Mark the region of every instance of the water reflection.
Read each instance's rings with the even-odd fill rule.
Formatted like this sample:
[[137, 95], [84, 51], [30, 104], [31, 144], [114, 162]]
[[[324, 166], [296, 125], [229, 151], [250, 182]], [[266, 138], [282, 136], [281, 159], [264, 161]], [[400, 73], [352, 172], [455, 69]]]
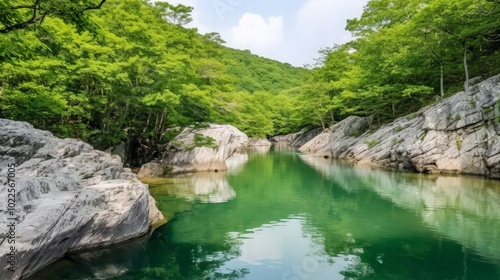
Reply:
[[263, 146], [251, 146], [246, 149], [250, 152], [258, 154], [264, 154], [268, 153], [271, 149], [271, 145], [265, 145]]
[[[467, 249], [472, 250], [489, 261], [500, 262], [500, 190], [496, 181], [483, 180], [476, 177], [460, 176], [449, 176], [414, 174], [403, 174], [374, 169], [359, 167], [353, 167], [337, 163], [333, 165], [331, 160], [304, 155], [300, 155], [302, 160], [322, 173], [348, 191], [358, 191], [363, 188], [374, 192], [402, 208], [416, 212], [428, 227], [444, 236], [457, 241]], [[355, 182], [351, 178], [356, 178]]]
[[228, 237], [240, 241], [239, 248], [239, 255], [230, 260], [219, 268], [219, 273], [235, 268], [246, 269], [248, 272], [245, 278], [250, 280], [273, 279], [343, 279], [348, 270], [359, 275], [358, 270], [365, 270], [364, 275], [369, 275], [372, 271], [368, 266], [362, 263], [360, 256], [348, 254], [331, 257], [324, 249], [324, 240], [316, 234], [318, 229], [312, 229], [307, 223], [307, 216], [293, 216], [292, 217], [268, 224], [263, 225], [258, 228], [250, 229], [243, 233], [230, 232]]
[[133, 267], [139, 267], [145, 265], [146, 261], [144, 257], [147, 253], [146, 251], [149, 235], [146, 235], [132, 241], [96, 250], [81, 252], [77, 254], [71, 254], [38, 273], [27, 280], [56, 280], [79, 279], [81, 280], [110, 279], [126, 274]]
[[227, 172], [233, 173], [237, 173], [243, 170], [244, 165], [247, 163], [249, 158], [247, 153], [245, 152], [242, 153], [236, 152], [234, 154], [225, 161], [228, 168]]
[[[239, 279], [293, 279], [338, 280], [436, 279], [500, 279], [498, 223], [499, 189], [489, 185], [500, 184], [475, 177], [445, 177], [395, 173], [353, 167], [298, 154], [293, 150], [279, 147], [286, 152], [271, 151], [267, 156], [249, 152], [248, 161], [241, 157], [237, 162], [246, 162], [243, 169], [233, 172], [163, 179], [155, 184], [151, 191], [163, 212], [171, 211], [170, 222], [154, 232], [144, 251], [127, 253], [118, 249], [116, 258], [103, 258], [98, 253], [92, 261], [107, 263], [95, 268], [103, 273], [92, 272], [81, 277], [75, 274], [63, 279], [92, 279], [87, 275], [102, 275], [107, 279], [121, 280], [138, 279], [160, 280]], [[83, 264], [75, 263], [72, 271], [89, 270]], [[51, 280], [65, 273], [54, 267]]]
[[215, 203], [219, 203], [226, 202], [236, 197], [236, 193], [227, 181], [225, 172], [202, 172], [200, 173], [192, 173], [180, 175], [170, 178], [156, 178], [148, 180], [147, 182], [150, 186], [153, 195], [169, 195], [182, 198], [190, 202]]

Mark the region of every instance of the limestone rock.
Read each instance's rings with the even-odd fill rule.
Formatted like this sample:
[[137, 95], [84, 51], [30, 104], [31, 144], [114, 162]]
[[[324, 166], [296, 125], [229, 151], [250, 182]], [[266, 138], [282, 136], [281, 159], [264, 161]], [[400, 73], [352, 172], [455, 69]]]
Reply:
[[137, 175], [137, 177], [141, 179], [143, 178], [154, 177], [158, 177], [164, 174], [164, 168], [161, 163], [157, 162], [152, 162], [142, 165], [142, 166]]
[[236, 152], [241, 151], [248, 145], [249, 141], [247, 135], [230, 125], [223, 125], [211, 124], [206, 128], [195, 128], [189, 127], [185, 129], [169, 143], [163, 156], [162, 165], [170, 169], [173, 174], [203, 171], [218, 171], [227, 170], [227, 165], [225, 161], [229, 158]]
[[279, 144], [291, 145], [293, 147], [299, 147], [303, 145], [321, 133], [324, 130], [321, 128], [311, 129], [313, 130], [302, 129], [301, 131], [284, 135], [279, 135], [271, 137], [270, 140], [272, 143]]
[[320, 128], [316, 128], [308, 131], [306, 131], [300, 135], [297, 136], [290, 144], [291, 146], [296, 147], [300, 147], [306, 143], [311, 140], [318, 135], [323, 132], [323, 130], [320, 126]]
[[[96, 150], [86, 143], [72, 139], [58, 139], [48, 132], [35, 129], [28, 123], [0, 119], [0, 193], [1, 209], [0, 221], [3, 225], [0, 229], [0, 261], [2, 265], [0, 272], [0, 279], [17, 279], [28, 276], [61, 257], [69, 251], [111, 244], [137, 237], [146, 233], [152, 225], [163, 219], [148, 191], [148, 187], [137, 180], [131, 170], [123, 167], [120, 157]], [[8, 198], [7, 177], [9, 173], [8, 164], [16, 163], [15, 175], [15, 209], [12, 214], [3, 207]], [[16, 258], [15, 273], [11, 273], [6, 265], [11, 244], [7, 242], [9, 235], [6, 223], [15, 222], [15, 240]]]
[[421, 109], [420, 111], [398, 119], [391, 123], [383, 126], [373, 132], [363, 132], [367, 127], [368, 121], [358, 117], [350, 117], [331, 127], [329, 132], [322, 133], [301, 147], [300, 150], [321, 157], [339, 158], [358, 163], [392, 169], [430, 173], [462, 173], [488, 176], [494, 178], [500, 178], [500, 155], [499, 140], [500, 125], [498, 121], [500, 114], [500, 74], [470, 87], [469, 92], [460, 92], [436, 104]]
[[248, 146], [271, 146], [272, 144], [269, 140], [265, 139], [255, 138], [249, 138]]
[[290, 145], [295, 139], [304, 133], [304, 132], [302, 129], [301, 131], [294, 133], [283, 135], [279, 135], [271, 137], [270, 140], [272, 143], [279, 144], [286, 144]]

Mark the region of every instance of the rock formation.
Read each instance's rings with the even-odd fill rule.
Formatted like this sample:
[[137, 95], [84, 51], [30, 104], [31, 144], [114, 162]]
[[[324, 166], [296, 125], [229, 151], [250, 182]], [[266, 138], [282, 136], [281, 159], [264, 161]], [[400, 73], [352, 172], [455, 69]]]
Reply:
[[278, 135], [270, 138], [271, 143], [290, 145], [294, 147], [300, 147], [321, 133], [324, 130], [321, 128], [315, 128], [317, 129], [308, 130], [304, 129], [298, 132], [284, 135]]
[[271, 146], [272, 144], [269, 140], [265, 139], [257, 138], [249, 138], [248, 146]]
[[367, 130], [367, 120], [359, 117], [351, 117], [331, 127], [330, 132], [322, 133], [301, 147], [300, 151], [311, 153], [319, 157], [339, 158], [363, 164], [393, 169], [429, 173], [458, 173], [482, 175], [500, 179], [500, 145], [499, 141], [500, 123], [500, 74], [470, 88], [469, 92], [461, 92], [442, 101], [437, 104], [426, 107], [417, 112], [398, 119], [391, 123], [383, 126], [374, 132]]
[[242, 132], [230, 125], [223, 125], [211, 124], [207, 127], [203, 128], [197, 128], [189, 127], [185, 129], [167, 145], [166, 150], [160, 161], [147, 164], [143, 166], [139, 172], [139, 178], [161, 176], [166, 171], [172, 174], [206, 171], [223, 171], [228, 169], [226, 162], [232, 155], [238, 152], [242, 152], [249, 142], [249, 138]]
[[[66, 252], [116, 243], [140, 236], [148, 232], [151, 226], [161, 221], [163, 217], [149, 193], [148, 186], [138, 181], [130, 169], [124, 168], [120, 157], [96, 150], [86, 143], [72, 139], [58, 139], [48, 132], [35, 129], [28, 123], [0, 119], [0, 202], [1, 208], [0, 223], [0, 279], [20, 279], [32, 274], [59, 258], [63, 257]], [[9, 270], [10, 266], [7, 260], [13, 260], [15, 271]], [[12, 211], [6, 211], [8, 201], [11, 202]], [[15, 258], [9, 255], [13, 247], [15, 252]], [[8, 177], [15, 178], [8, 185]], [[6, 227], [13, 222], [16, 227]], [[7, 168], [15, 163], [15, 168]], [[15, 197], [7, 195], [15, 192]], [[9, 243], [12, 239], [16, 243]]]

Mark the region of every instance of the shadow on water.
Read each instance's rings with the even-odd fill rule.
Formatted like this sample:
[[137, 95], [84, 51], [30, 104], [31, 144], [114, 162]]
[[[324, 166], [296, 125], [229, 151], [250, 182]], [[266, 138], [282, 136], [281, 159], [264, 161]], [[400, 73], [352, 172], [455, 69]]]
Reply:
[[357, 167], [299, 154], [295, 150], [285, 147], [273, 147], [270, 153], [264, 154], [254, 151], [246, 155], [237, 155], [227, 173], [198, 174], [164, 179], [151, 183], [151, 192], [171, 221], [154, 232], [150, 238], [100, 250], [73, 255], [48, 267], [36, 279], [270, 279], [500, 279], [500, 182], [473, 177], [446, 177], [396, 173]]

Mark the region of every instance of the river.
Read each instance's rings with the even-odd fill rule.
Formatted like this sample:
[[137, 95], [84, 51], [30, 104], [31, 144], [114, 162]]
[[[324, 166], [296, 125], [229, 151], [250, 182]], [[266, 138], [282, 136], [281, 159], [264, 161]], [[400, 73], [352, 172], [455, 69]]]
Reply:
[[234, 158], [227, 172], [200, 174], [151, 180], [151, 191], [160, 208], [171, 221], [153, 232], [151, 236], [116, 246], [70, 255], [36, 274], [32, 279], [117, 279], [186, 280], [212, 279], [289, 280], [310, 279], [315, 280], [388, 279], [500, 279], [500, 182], [477, 177], [428, 175], [392, 172], [355, 166], [302, 154], [290, 149], [274, 147], [270, 152], [255, 151]]

